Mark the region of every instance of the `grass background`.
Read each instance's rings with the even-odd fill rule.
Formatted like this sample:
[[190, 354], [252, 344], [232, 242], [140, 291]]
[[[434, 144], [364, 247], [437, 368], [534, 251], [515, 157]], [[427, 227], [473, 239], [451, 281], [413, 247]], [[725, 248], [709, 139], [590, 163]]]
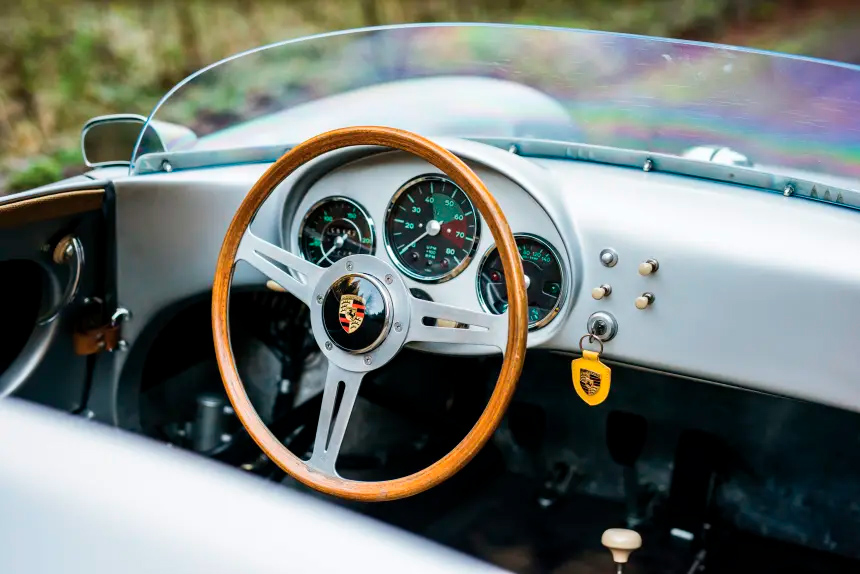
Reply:
[[557, 25], [729, 43], [860, 63], [860, 3], [855, 0], [250, 0], [118, 0], [5, 0], [0, 8], [0, 194], [41, 185], [82, 170], [78, 136], [83, 123], [92, 116], [121, 112], [147, 114], [160, 96], [182, 78], [209, 63], [254, 46], [315, 32], [390, 23], [448, 21], [487, 21]]

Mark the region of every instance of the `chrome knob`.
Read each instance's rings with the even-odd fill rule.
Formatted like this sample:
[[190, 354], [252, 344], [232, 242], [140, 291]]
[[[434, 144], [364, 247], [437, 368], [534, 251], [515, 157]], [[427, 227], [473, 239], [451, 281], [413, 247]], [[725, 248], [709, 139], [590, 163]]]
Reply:
[[607, 284], [603, 284], [598, 287], [595, 287], [592, 291], [592, 297], [596, 300], [600, 300], [610, 295], [612, 291], [611, 286]]
[[653, 303], [655, 298], [653, 293], [647, 292], [636, 298], [635, 303], [636, 308], [642, 310], [646, 309]]
[[659, 264], [657, 260], [653, 259], [647, 259], [647, 260], [639, 264], [638, 270], [639, 274], [645, 276], [650, 275], [657, 272], [659, 268]]
[[618, 255], [614, 250], [610, 248], [605, 248], [600, 253], [600, 259], [602, 264], [606, 267], [614, 267], [617, 263], [618, 259]]

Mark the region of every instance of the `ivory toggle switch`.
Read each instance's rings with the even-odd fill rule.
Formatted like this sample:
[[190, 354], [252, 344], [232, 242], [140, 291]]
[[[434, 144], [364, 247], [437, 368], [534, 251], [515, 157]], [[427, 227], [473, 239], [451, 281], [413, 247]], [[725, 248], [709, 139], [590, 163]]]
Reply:
[[657, 260], [653, 259], [649, 259], [639, 264], [638, 270], [639, 274], [645, 276], [650, 275], [657, 272], [659, 268], [659, 264]]
[[598, 287], [594, 288], [591, 293], [592, 293], [592, 297], [596, 300], [600, 300], [607, 297], [611, 294], [612, 290], [611, 286], [607, 284], [603, 284]]
[[636, 298], [635, 305], [637, 309], [643, 310], [649, 307], [654, 301], [654, 296], [651, 292], [647, 292]]

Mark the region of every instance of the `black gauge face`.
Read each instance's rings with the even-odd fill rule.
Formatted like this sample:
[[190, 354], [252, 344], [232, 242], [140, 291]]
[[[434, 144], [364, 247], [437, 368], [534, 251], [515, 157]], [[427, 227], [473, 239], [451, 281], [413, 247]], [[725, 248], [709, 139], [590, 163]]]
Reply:
[[323, 200], [314, 205], [304, 217], [299, 233], [299, 238], [301, 253], [306, 260], [322, 267], [327, 267], [346, 256], [354, 254], [370, 254], [374, 252], [375, 241], [372, 221], [362, 207], [350, 200], [344, 198], [332, 197]]
[[440, 281], [453, 278], [468, 266], [479, 240], [480, 221], [468, 196], [455, 184], [446, 178], [432, 175], [415, 179], [403, 186], [395, 195], [388, 209], [385, 224], [386, 247], [395, 262], [405, 274], [422, 281]]
[[[557, 253], [549, 243], [537, 237], [528, 235], [514, 235], [522, 262], [527, 288], [529, 328], [537, 328], [546, 325], [558, 312], [565, 286], [563, 271]], [[478, 276], [478, 292], [483, 307], [489, 312], [500, 315], [508, 310], [508, 301], [505, 277], [498, 252], [494, 246], [488, 252], [481, 264]]]

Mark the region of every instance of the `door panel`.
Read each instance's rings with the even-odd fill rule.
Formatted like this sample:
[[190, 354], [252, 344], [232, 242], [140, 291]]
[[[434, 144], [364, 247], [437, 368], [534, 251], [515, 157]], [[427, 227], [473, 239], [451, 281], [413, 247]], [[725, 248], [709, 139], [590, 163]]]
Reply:
[[[35, 196], [25, 193], [0, 199], [0, 314], [4, 331], [3, 348], [0, 352], [0, 396], [12, 395], [63, 410], [75, 412], [84, 407], [92, 358], [74, 354], [73, 333], [85, 309], [84, 301], [89, 298], [105, 299], [106, 212], [104, 208], [106, 189], [89, 189], [69, 190]], [[79, 240], [83, 259], [78, 273], [77, 256], [55, 252], [57, 244], [70, 235]], [[70, 285], [76, 281], [78, 287], [71, 293]]]

